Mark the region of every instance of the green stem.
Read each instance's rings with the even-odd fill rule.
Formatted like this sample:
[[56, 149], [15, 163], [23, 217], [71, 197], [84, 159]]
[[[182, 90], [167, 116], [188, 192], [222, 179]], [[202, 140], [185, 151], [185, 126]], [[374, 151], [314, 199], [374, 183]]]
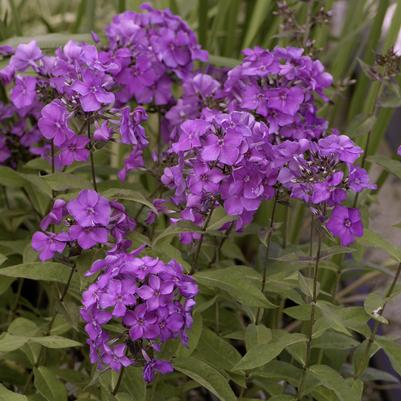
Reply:
[[[368, 364], [370, 352], [376, 338], [377, 333], [380, 326], [379, 320], [375, 320], [374, 326], [370, 335], [368, 339], [367, 345], [365, 350], [363, 358], [364, 364], [364, 368], [357, 372], [354, 378], [358, 380], [364, 372]], [[400, 262], [397, 269], [396, 273], [388, 290], [385, 296], [385, 300], [382, 307], [378, 312], [379, 316], [382, 316], [383, 314], [389, 298], [390, 298], [393, 292], [401, 273], [401, 262]]]
[[95, 166], [93, 152], [93, 144], [92, 137], [90, 129], [90, 122], [88, 119], [87, 126], [87, 134], [89, 142], [90, 157], [91, 171], [93, 186], [95, 191], [97, 192], [97, 186], [96, 179]]
[[204, 237], [204, 234], [207, 228], [211, 218], [214, 208], [214, 203], [213, 203], [208, 214], [204, 224], [202, 228], [202, 233], [198, 243], [197, 246], [194, 258], [192, 269], [193, 272], [196, 271], [196, 264], [197, 264], [201, 249]]
[[305, 30], [303, 40], [303, 47], [306, 47], [309, 39], [310, 30], [311, 26], [311, 21], [312, 17], [314, 0], [309, 0], [307, 14], [307, 18], [305, 24]]
[[231, 232], [234, 227], [235, 223], [236, 222], [232, 222], [229, 227], [226, 231], [225, 235], [221, 239], [214, 253], [214, 255], [210, 262], [209, 263], [208, 267], [209, 267], [215, 263], [216, 261], [219, 262], [220, 258], [221, 251], [224, 244], [227, 239], [228, 239]]
[[117, 382], [113, 390], [112, 389], [112, 394], [113, 396], [117, 394], [118, 391], [122, 381], [122, 379], [124, 372], [124, 365], [120, 370]]
[[[267, 273], [267, 268], [270, 250], [270, 248], [275, 218], [276, 208], [278, 201], [278, 188], [274, 198], [272, 209], [268, 231], [266, 243], [266, 250], [264, 264], [263, 268], [262, 281], [261, 290], [263, 294], [266, 285]], [[263, 314], [263, 307], [258, 307], [255, 319], [256, 323], [259, 323], [262, 318]]]
[[[67, 294], [75, 271], [75, 263], [70, 266], [71, 270], [65, 286], [63, 291], [60, 297], [58, 302], [58, 306], [62, 305]], [[56, 317], [59, 311], [57, 307], [49, 323], [44, 336], [49, 336], [53, 327]], [[33, 377], [33, 368], [28, 377], [24, 386], [23, 393], [26, 393], [27, 389], [31, 382]], [[39, 366], [42, 354], [43, 347], [41, 347], [38, 354], [37, 360], [33, 367], [37, 368]]]
[[306, 377], [306, 373], [310, 365], [311, 359], [311, 347], [313, 332], [313, 328], [315, 321], [316, 308], [317, 298], [318, 279], [319, 265], [321, 252], [322, 235], [319, 229], [317, 249], [314, 268], [313, 281], [313, 288], [311, 306], [311, 312], [308, 329], [307, 338], [305, 360], [304, 366], [298, 387], [297, 396], [297, 400], [300, 401], [302, 400], [302, 395]]

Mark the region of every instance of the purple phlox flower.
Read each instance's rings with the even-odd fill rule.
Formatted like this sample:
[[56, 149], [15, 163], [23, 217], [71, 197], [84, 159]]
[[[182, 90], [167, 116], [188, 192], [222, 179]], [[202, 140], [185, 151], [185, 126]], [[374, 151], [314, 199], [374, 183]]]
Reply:
[[363, 227], [359, 210], [354, 208], [349, 208], [342, 206], [336, 206], [326, 224], [326, 226], [331, 233], [335, 236], [339, 238], [342, 246], [348, 246], [354, 241], [356, 237], [361, 237], [363, 234]]
[[174, 288], [174, 282], [162, 282], [159, 277], [151, 274], [148, 281], [148, 285], [144, 285], [137, 289], [137, 293], [142, 299], [146, 301], [147, 307], [149, 311], [155, 310], [160, 306], [166, 304], [170, 297]]
[[26, 44], [19, 44], [16, 48], [14, 56], [10, 59], [10, 65], [17, 71], [25, 71], [29, 67], [36, 67], [36, 61], [42, 57], [42, 53], [37, 45], [36, 41], [32, 41]]
[[0, 45], [0, 56], [6, 57], [11, 55], [14, 54], [14, 50], [12, 46], [6, 45]]
[[401, 146], [399, 146], [397, 150], [397, 155], [401, 156]]
[[40, 226], [42, 230], [46, 230], [50, 225], [55, 224], [60, 224], [61, 222], [67, 214], [66, 203], [63, 199], [56, 199], [53, 206], [51, 210], [42, 220], [40, 224]]
[[205, 74], [197, 73], [192, 79], [184, 81], [184, 90], [185, 96], [192, 97], [198, 97], [200, 96], [204, 98], [214, 97], [217, 92], [221, 86], [219, 82], [209, 75]]
[[356, 161], [363, 152], [363, 151], [360, 147], [355, 145], [349, 137], [345, 135], [339, 135], [333, 134], [321, 139], [320, 139], [318, 143], [319, 149], [319, 153], [323, 156], [335, 156], [341, 161], [352, 164]]
[[219, 187], [219, 183], [226, 177], [219, 169], [215, 168], [209, 168], [208, 164], [199, 162], [193, 168], [194, 175], [190, 177], [189, 182], [189, 188], [192, 193], [196, 194], [200, 194], [204, 192], [217, 193]]
[[98, 244], [105, 244], [108, 239], [108, 230], [103, 227], [82, 227], [79, 225], [72, 225], [69, 230], [68, 234], [69, 234], [71, 240], [76, 240], [82, 249], [89, 249], [93, 247]]
[[107, 121], [105, 121], [99, 126], [98, 122], [95, 122], [95, 126], [96, 128], [93, 134], [93, 138], [97, 141], [104, 142], [106, 142], [111, 138], [112, 132], [111, 128], [109, 126]]
[[304, 100], [304, 92], [301, 88], [297, 87], [292, 87], [288, 89], [287, 88], [273, 89], [269, 90], [267, 94], [268, 102], [269, 107], [290, 115], [294, 116], [297, 112], [299, 110], [300, 106]]
[[7, 145], [5, 137], [0, 137], [0, 163], [3, 163], [11, 157], [11, 152]]
[[331, 196], [331, 195], [337, 191], [340, 191], [343, 195], [339, 200], [337, 195], [335, 200], [341, 201], [345, 200], [346, 196], [345, 189], [339, 188], [343, 181], [344, 175], [342, 171], [338, 171], [333, 173], [330, 177], [327, 177], [324, 181], [314, 184], [313, 187], [312, 197], [311, 199], [312, 203], [317, 204], [328, 200]]
[[73, 135], [66, 140], [62, 145], [60, 152], [60, 160], [64, 166], [69, 166], [75, 161], [86, 161], [89, 157], [90, 152], [88, 148], [89, 140], [88, 138], [83, 136]]
[[12, 102], [17, 109], [26, 108], [32, 106], [36, 97], [36, 87], [37, 81], [35, 77], [29, 76], [22, 76], [24, 77], [16, 76], [16, 83], [14, 87], [11, 91], [10, 98]]
[[374, 190], [378, 187], [374, 184], [371, 184], [370, 181], [369, 176], [366, 170], [362, 168], [351, 166], [350, 168], [349, 177], [348, 177], [350, 189], [355, 192], [359, 192], [366, 189], [373, 190]]
[[115, 99], [114, 94], [105, 90], [104, 88], [108, 83], [103, 74], [87, 70], [83, 72], [81, 81], [76, 81], [72, 84], [71, 88], [80, 95], [80, 101], [83, 111], [88, 112], [93, 112], [101, 109], [102, 105], [107, 104], [112, 104]]
[[9, 64], [4, 67], [5, 68], [0, 69], [0, 81], [3, 85], [7, 85], [12, 82], [12, 81], [14, 78], [16, 72], [14, 68], [10, 65]]
[[45, 106], [41, 111], [41, 117], [38, 122], [38, 125], [41, 133], [45, 138], [49, 139], [53, 139], [55, 145], [58, 146], [62, 145], [67, 139], [67, 137], [70, 137], [74, 135], [73, 131], [68, 127], [68, 112], [64, 104], [59, 100], [54, 100]]
[[62, 253], [66, 245], [66, 241], [60, 240], [61, 236], [53, 233], [45, 233], [38, 231], [33, 234], [32, 241], [32, 247], [35, 251], [39, 253], [39, 257], [41, 261], [45, 261], [53, 258], [56, 253]]
[[177, 152], [190, 150], [194, 148], [201, 147], [201, 137], [210, 129], [211, 125], [210, 123], [201, 119], [195, 119], [186, 121], [181, 125], [180, 130], [181, 134], [179, 139], [177, 143], [173, 144], [173, 151]]
[[239, 215], [243, 213], [243, 211], [255, 211], [260, 205], [264, 192], [264, 187], [262, 183], [263, 177], [254, 170], [243, 167], [233, 172], [232, 180], [227, 189], [223, 194], [225, 211], [230, 215]]
[[105, 226], [109, 223], [111, 214], [111, 208], [108, 200], [97, 193], [96, 191], [87, 189], [89, 190], [82, 190], [79, 194], [77, 198], [70, 201], [67, 206], [68, 211], [75, 219], [80, 226], [85, 227], [93, 227], [97, 225], [101, 225]]
[[160, 332], [157, 323], [158, 318], [156, 312], [149, 312], [147, 309], [146, 304], [137, 305], [133, 311], [128, 311], [124, 318], [124, 324], [129, 327], [129, 334], [132, 341], [135, 341], [141, 338], [150, 339], [154, 339], [158, 337]]
[[201, 153], [202, 158], [205, 162], [212, 161], [219, 161], [222, 163], [229, 165], [234, 165], [240, 155], [241, 147], [243, 141], [243, 137], [236, 133], [228, 133], [223, 136], [218, 136], [214, 134], [210, 134], [206, 137], [205, 144]]
[[92, 31], [91, 30], [91, 35], [92, 39], [96, 44], [100, 43], [100, 40], [99, 36], [96, 32]]
[[138, 145], [138, 144], [142, 147], [146, 146], [148, 142], [146, 138], [145, 130], [140, 124], [147, 119], [147, 115], [144, 109], [141, 107], [136, 108], [131, 115], [129, 107], [122, 108], [121, 117], [121, 123], [120, 128], [121, 138], [121, 142], [127, 144]]
[[154, 380], [155, 374], [157, 371], [161, 374], [166, 374], [171, 373], [175, 370], [174, 369], [172, 365], [169, 361], [152, 359], [147, 362], [144, 368], [144, 372], [143, 374], [144, 380], [148, 383], [152, 382]]
[[102, 308], [114, 307], [112, 314], [116, 317], [120, 317], [124, 316], [127, 310], [127, 306], [133, 305], [136, 300], [135, 296], [136, 286], [134, 282], [128, 279], [123, 280], [111, 280], [108, 284], [106, 291], [100, 296], [99, 303]]
[[135, 147], [124, 160], [124, 164], [122, 169], [118, 172], [118, 177], [121, 181], [125, 181], [128, 173], [133, 170], [135, 170], [144, 166], [143, 150], [139, 147]]
[[115, 371], [119, 371], [122, 367], [126, 367], [132, 364], [134, 362], [126, 356], [126, 344], [118, 344], [111, 348], [105, 343], [105, 348], [107, 352], [103, 356], [103, 360], [105, 364], [111, 367]]

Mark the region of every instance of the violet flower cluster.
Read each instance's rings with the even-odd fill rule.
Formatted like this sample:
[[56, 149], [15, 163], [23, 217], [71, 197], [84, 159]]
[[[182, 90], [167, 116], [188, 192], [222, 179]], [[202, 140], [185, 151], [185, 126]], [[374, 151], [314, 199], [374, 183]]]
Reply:
[[[127, 234], [135, 229], [135, 221], [127, 215], [125, 208], [120, 202], [110, 201], [93, 190], [82, 190], [77, 197], [67, 202], [61, 199], [57, 199], [48, 215], [42, 220], [40, 226], [42, 231], [35, 232], [32, 238], [32, 248], [39, 253], [40, 260], [45, 261], [51, 259], [57, 254], [61, 254], [67, 246], [71, 248], [76, 247], [85, 250], [92, 248], [97, 245], [104, 245], [114, 252], [121, 249], [126, 249], [132, 244], [125, 239]], [[57, 232], [48, 229], [57, 225]]]
[[[173, 371], [172, 365], [169, 361], [156, 358], [161, 349], [161, 345], [170, 339], [179, 338], [185, 346], [188, 342], [186, 331], [192, 326], [192, 311], [195, 304], [194, 298], [199, 290], [192, 277], [184, 274], [182, 266], [174, 260], [166, 263], [156, 258], [147, 256], [140, 258], [133, 253], [110, 253], [103, 259], [97, 260], [86, 275], [92, 275], [100, 271], [102, 272], [83, 294], [83, 307], [80, 314], [86, 323], [85, 328], [89, 338], [88, 343], [90, 347], [90, 360], [101, 368], [107, 366], [117, 371], [124, 367], [140, 362], [144, 364], [144, 378], [146, 382], [151, 382], [157, 372], [164, 374]], [[107, 328], [114, 329], [110, 332]], [[115, 335], [116, 330], [120, 335]]]
[[119, 103], [125, 103], [131, 99], [135, 99], [138, 104], [151, 104], [155, 106], [162, 106], [174, 103], [173, 91], [173, 83], [178, 79], [184, 79], [192, 74], [194, 60], [207, 61], [207, 52], [201, 49], [193, 32], [181, 18], [173, 14], [168, 10], [157, 10], [145, 3], [141, 8], [147, 12], [139, 13], [127, 11], [114, 17], [112, 22], [106, 29], [106, 35], [108, 39], [110, 52], [115, 59], [124, 60], [121, 69], [115, 78], [121, 88], [116, 95]]
[[[165, 169], [161, 181], [174, 192], [172, 199], [182, 210], [180, 217], [202, 227], [212, 209], [221, 203], [228, 215], [237, 216], [236, 229], [240, 229], [249, 223], [262, 201], [285, 192], [292, 198], [302, 200], [317, 213], [330, 232], [340, 239], [341, 244], [347, 246], [364, 233], [359, 210], [343, 206], [349, 193], [373, 188], [366, 171], [355, 164], [362, 151], [351, 139], [335, 130], [329, 131], [327, 121], [317, 116], [317, 97], [327, 100], [323, 92], [331, 83], [332, 79], [320, 62], [303, 55], [303, 50], [294, 48], [277, 48], [272, 51], [257, 48], [244, 51], [245, 57], [242, 63], [228, 72], [223, 87], [209, 75], [198, 74], [184, 86], [184, 95], [166, 115], [173, 132], [169, 153], [175, 155], [177, 163]], [[184, 242], [190, 242], [199, 236], [189, 234], [182, 237]]]

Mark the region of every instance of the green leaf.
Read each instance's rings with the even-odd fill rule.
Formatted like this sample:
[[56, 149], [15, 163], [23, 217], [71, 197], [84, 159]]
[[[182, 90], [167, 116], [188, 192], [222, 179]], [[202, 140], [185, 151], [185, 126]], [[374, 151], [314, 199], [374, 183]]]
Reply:
[[[358, 240], [362, 245], [369, 246], [381, 249], [385, 251], [399, 262], [401, 262], [401, 249], [384, 239], [383, 236], [369, 229], [366, 229], [363, 237], [359, 238]], [[401, 176], [401, 163], [397, 163], [400, 165], [400, 178]]]
[[372, 115], [367, 118], [365, 114], [361, 113], [356, 116], [350, 123], [347, 129], [348, 136], [351, 138], [355, 138], [367, 135], [369, 131], [371, 131], [376, 121], [376, 116]]
[[246, 349], [249, 350], [256, 345], [260, 345], [269, 343], [272, 339], [272, 330], [263, 325], [251, 324], [247, 326], [245, 333], [245, 341]]
[[381, 336], [376, 336], [375, 343], [382, 347], [385, 352], [390, 360], [392, 366], [397, 373], [401, 375], [401, 346], [398, 342], [387, 337]]
[[336, 306], [324, 301], [319, 301], [316, 306], [322, 311], [322, 315], [316, 322], [314, 326], [314, 337], [316, 338], [323, 334], [329, 329], [331, 329], [349, 336], [351, 336], [351, 334], [345, 325], [342, 318], [341, 314], [339, 313], [341, 308], [336, 307]]
[[39, 47], [43, 50], [52, 50], [62, 46], [70, 40], [81, 42], [91, 42], [92, 40], [90, 34], [70, 34], [54, 33], [45, 35], [25, 36], [13, 37], [1, 43], [6, 44], [15, 47], [22, 43], [27, 43], [33, 40], [36, 40]]
[[48, 184], [51, 189], [57, 191], [63, 191], [71, 189], [84, 189], [90, 187], [91, 183], [84, 177], [79, 175], [76, 175], [65, 173], [58, 172], [53, 174], [49, 174], [42, 177], [44, 181]]
[[0, 269], [0, 275], [8, 277], [21, 277], [33, 280], [38, 280], [55, 282], [66, 283], [68, 279], [70, 273], [65, 265], [59, 263], [49, 262], [36, 262], [32, 263], [21, 264], [3, 268]]
[[250, 349], [233, 369], [233, 371], [254, 369], [265, 365], [276, 357], [287, 347], [293, 344], [304, 342], [306, 341], [306, 336], [299, 333], [288, 333], [283, 331], [278, 338], [275, 338], [267, 344], [256, 345]]
[[202, 233], [202, 230], [198, 227], [191, 223], [187, 222], [182, 222], [178, 224], [172, 224], [168, 226], [165, 230], [158, 234], [154, 240], [153, 239], [152, 247], [155, 248], [159, 241], [163, 240], [162, 239], [177, 235], [178, 234], [189, 232], [195, 232]]
[[135, 202], [143, 205], [147, 207], [152, 210], [156, 215], [158, 212], [154, 205], [148, 200], [144, 197], [142, 193], [133, 190], [120, 188], [112, 188], [107, 190], [102, 193], [105, 197], [110, 198]]
[[[312, 278], [306, 277], [300, 272], [298, 272], [298, 280], [299, 288], [302, 292], [305, 295], [310, 298], [314, 297], [313, 296], [313, 288], [314, 282]], [[319, 286], [318, 288], [317, 295], [319, 292]]]
[[16, 350], [20, 348], [28, 342], [28, 338], [12, 335], [8, 333], [3, 333], [0, 338], [0, 352], [6, 353], [9, 352]]
[[146, 401], [146, 384], [143, 379], [143, 369], [139, 367], [129, 366], [125, 371], [123, 380], [121, 384], [121, 389], [129, 393], [130, 397], [130, 401]]
[[401, 104], [401, 96], [399, 84], [397, 82], [393, 83], [394, 82], [387, 82], [389, 83], [384, 83], [382, 93], [377, 103], [380, 107], [387, 108], [398, 108]]
[[59, 381], [54, 373], [49, 369], [42, 366], [34, 369], [34, 383], [36, 388], [43, 397], [48, 401], [67, 401], [67, 393], [65, 388], [63, 384]]
[[82, 346], [82, 344], [74, 340], [67, 338], [59, 336], [53, 335], [55, 336], [37, 337], [33, 337], [29, 338], [29, 341], [35, 343], [39, 344], [48, 348], [55, 349], [69, 348], [72, 347]]
[[234, 216], [228, 216], [225, 211], [223, 207], [219, 207], [215, 209], [214, 209], [209, 223], [206, 230], [206, 232], [220, 229], [223, 225], [236, 219], [236, 217]]
[[2, 384], [0, 384], [0, 401], [28, 401], [28, 398], [24, 395], [15, 393], [9, 390]]
[[371, 292], [366, 298], [364, 302], [364, 308], [367, 313], [374, 319], [384, 324], [388, 324], [388, 320], [381, 315], [381, 311], [382, 311], [386, 301], [383, 297], [382, 295], [377, 292]]
[[209, 61], [214, 65], [224, 67], [228, 67], [232, 68], [240, 64], [240, 60], [221, 56], [209, 54]]
[[14, 170], [8, 167], [4, 166], [0, 166], [0, 184], [6, 187], [18, 188], [23, 187], [26, 185], [26, 181], [24, 177]]
[[353, 338], [343, 334], [337, 332], [332, 330], [328, 330], [321, 336], [315, 339], [312, 339], [312, 348], [328, 349], [332, 349], [345, 350], [354, 348], [359, 345], [358, 341], [354, 340]]
[[251, 45], [257, 33], [262, 26], [262, 24], [269, 12], [271, 5], [271, 0], [257, 0], [256, 4], [254, 5], [251, 19], [249, 22], [248, 29], [245, 36], [242, 44], [242, 48], [245, 49]]
[[291, 395], [279, 394], [281, 395], [276, 395], [270, 398], [269, 397], [269, 401], [296, 401], [296, 397], [290, 396]]
[[211, 330], [204, 328], [200, 337], [198, 345], [196, 349], [196, 357], [201, 359], [218, 369], [231, 370], [234, 365], [241, 359], [240, 353], [230, 344]]
[[393, 160], [387, 157], [379, 156], [371, 156], [367, 158], [368, 161], [373, 162], [379, 165], [385, 169], [385, 170], [401, 179], [401, 165], [400, 161], [396, 160]]
[[241, 303], [248, 306], [271, 308], [277, 307], [269, 301], [267, 299], [261, 291], [260, 286], [261, 277], [255, 270], [247, 267], [238, 266], [221, 269], [211, 270], [196, 273], [194, 276], [198, 283], [210, 288], [218, 288], [227, 292]]
[[230, 387], [226, 378], [215, 369], [206, 363], [198, 359], [191, 357], [187, 358], [177, 359], [174, 362], [175, 369], [189, 377], [211, 392], [222, 401], [236, 401], [237, 398]]
[[317, 378], [323, 386], [333, 391], [336, 395], [340, 401], [360, 401], [360, 399], [357, 391], [351, 386], [346, 381], [337, 371], [326, 365], [314, 365], [309, 368], [309, 372]]

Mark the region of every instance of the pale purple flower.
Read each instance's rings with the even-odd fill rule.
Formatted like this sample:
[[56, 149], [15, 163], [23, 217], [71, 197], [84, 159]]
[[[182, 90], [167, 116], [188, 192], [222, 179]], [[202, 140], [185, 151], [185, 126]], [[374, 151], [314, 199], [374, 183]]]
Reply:
[[88, 112], [96, 111], [101, 109], [104, 104], [109, 105], [113, 103], [115, 99], [114, 94], [105, 90], [104, 88], [106, 84], [104, 75], [87, 70], [82, 73], [82, 80], [77, 80], [72, 84], [71, 88], [80, 95], [79, 98], [83, 111]]
[[35, 251], [39, 253], [39, 257], [41, 261], [45, 261], [53, 258], [56, 253], [62, 253], [66, 245], [66, 241], [59, 240], [60, 236], [53, 233], [44, 233], [38, 231], [33, 234], [32, 241], [32, 247]]
[[38, 124], [41, 134], [47, 139], [53, 139], [55, 146], [60, 146], [66, 141], [67, 137], [70, 137], [75, 134], [72, 131], [68, 126], [68, 119], [69, 117], [68, 112], [64, 104], [59, 100], [55, 100], [45, 106], [41, 111], [41, 117], [38, 122]]
[[16, 49], [14, 55], [10, 61], [10, 65], [17, 71], [25, 71], [29, 67], [36, 67], [36, 61], [42, 57], [42, 53], [37, 45], [36, 41], [32, 41], [26, 44], [19, 44]]
[[326, 224], [326, 226], [331, 233], [335, 236], [339, 238], [342, 246], [348, 246], [354, 241], [356, 237], [361, 237], [363, 234], [363, 227], [359, 210], [354, 208], [349, 208], [342, 206], [336, 206]]
[[36, 90], [37, 78], [30, 76], [16, 76], [16, 83], [14, 87], [11, 91], [10, 98], [15, 107], [19, 109], [29, 107], [33, 104], [36, 97]]
[[105, 226], [110, 222], [111, 209], [109, 201], [97, 193], [96, 191], [88, 189], [89, 190], [82, 190], [79, 194], [77, 198], [70, 201], [67, 206], [68, 211], [75, 219], [80, 226], [85, 227], [93, 227], [97, 225], [101, 225]]

